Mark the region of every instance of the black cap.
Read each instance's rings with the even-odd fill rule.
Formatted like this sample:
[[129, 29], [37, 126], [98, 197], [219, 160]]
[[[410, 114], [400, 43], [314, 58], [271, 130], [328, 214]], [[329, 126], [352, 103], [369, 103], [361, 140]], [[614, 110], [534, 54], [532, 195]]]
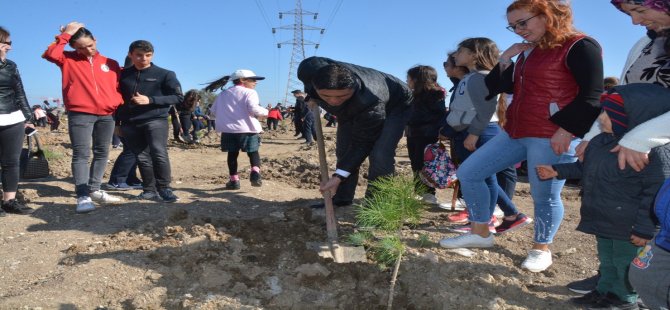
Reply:
[[297, 90], [294, 90], [290, 93], [294, 94], [299, 93], [303, 93], [303, 91], [299, 89], [295, 89]]

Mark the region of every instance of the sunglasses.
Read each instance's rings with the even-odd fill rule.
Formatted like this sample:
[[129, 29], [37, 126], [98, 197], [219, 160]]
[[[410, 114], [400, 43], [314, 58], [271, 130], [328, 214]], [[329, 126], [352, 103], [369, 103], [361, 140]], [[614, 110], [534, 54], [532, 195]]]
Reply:
[[527, 22], [533, 18], [534, 18], [540, 15], [538, 14], [539, 15], [535, 15], [524, 20], [522, 20], [512, 25], [507, 26], [506, 29], [512, 32], [514, 32], [518, 29], [516, 28], [522, 29], [526, 29], [527, 27]]
[[12, 41], [6, 41], [4, 42], [0, 42], [0, 44], [5, 44], [11, 46], [12, 45]]

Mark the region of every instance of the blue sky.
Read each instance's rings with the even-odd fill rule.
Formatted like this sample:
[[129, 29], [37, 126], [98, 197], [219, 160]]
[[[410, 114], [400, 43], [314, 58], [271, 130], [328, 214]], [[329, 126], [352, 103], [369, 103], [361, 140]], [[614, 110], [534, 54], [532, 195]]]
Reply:
[[[202, 84], [242, 68], [250, 69], [268, 78], [257, 85], [262, 104], [279, 102], [284, 99], [292, 47], [287, 45], [278, 50], [277, 43], [291, 40], [293, 33], [285, 30], [272, 34], [271, 28], [293, 24], [292, 15], [278, 19], [278, 12], [294, 10], [296, 1], [282, 0], [194, 0], [190, 1], [158, 0], [133, 1], [71, 0], [50, 1], [44, 0], [7, 1], [3, 3], [1, 25], [11, 32], [13, 48], [8, 57], [18, 64], [30, 103], [40, 103], [44, 97], [61, 97], [60, 72], [57, 66], [39, 57], [58, 32], [58, 27], [74, 20], [84, 23], [96, 36], [99, 51], [104, 55], [123, 62], [129, 43], [140, 38], [153, 42], [156, 50], [154, 61], [156, 65], [175, 71], [184, 89], [203, 88]], [[441, 66], [447, 54], [463, 39], [476, 36], [490, 37], [503, 50], [521, 39], [506, 29], [505, 9], [511, 0], [471, 0], [467, 1], [435, 0], [398, 1], [394, 0], [303, 0], [303, 10], [319, 13], [319, 18], [305, 17], [305, 24], [327, 29], [322, 37], [317, 31], [306, 31], [305, 39], [321, 43], [318, 51], [308, 45], [305, 56], [319, 55], [374, 68], [395, 75], [404, 80], [407, 69], [418, 64], [430, 65], [438, 69], [441, 85], [450, 86]], [[606, 75], [619, 76], [629, 48], [646, 32], [643, 27], [632, 25], [628, 16], [618, 11], [606, 0], [572, 0], [575, 22], [580, 30], [596, 38], [602, 44]]]

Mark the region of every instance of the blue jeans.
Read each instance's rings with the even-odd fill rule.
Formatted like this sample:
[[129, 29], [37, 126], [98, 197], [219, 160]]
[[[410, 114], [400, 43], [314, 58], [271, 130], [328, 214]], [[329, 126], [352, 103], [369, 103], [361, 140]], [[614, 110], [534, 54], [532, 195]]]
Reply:
[[547, 244], [551, 243], [562, 221], [564, 209], [559, 195], [566, 180], [553, 179], [542, 181], [533, 170], [539, 164], [550, 164], [575, 162], [574, 149], [580, 140], [575, 138], [571, 143], [569, 151], [560, 155], [554, 154], [548, 138], [525, 138], [511, 139], [507, 133], [503, 131], [480, 148], [461, 164], [457, 172], [464, 198], [468, 207], [470, 220], [477, 223], [488, 223], [491, 217], [490, 206], [490, 195], [481, 195], [489, 190], [484, 180], [504, 168], [527, 159], [529, 173], [528, 177], [534, 205], [535, 225], [534, 242], [541, 244]]
[[[489, 196], [489, 200], [490, 204], [489, 208], [492, 215], [497, 203], [499, 205], [505, 216], [511, 216], [519, 213], [511, 200], [511, 197], [502, 189], [498, 183], [496, 175], [498, 171], [496, 172], [484, 180], [487, 186], [487, 192]], [[457, 132], [454, 138], [454, 151], [460, 162], [464, 162], [473, 153], [464, 147], [464, 141], [468, 135], [467, 131]], [[500, 126], [496, 123], [490, 123], [487, 127], [480, 135], [476, 145], [476, 151], [489, 141], [502, 132]], [[511, 169], [509, 165], [501, 170]]]
[[[109, 151], [115, 125], [114, 121], [111, 115], [101, 116], [90, 114], [70, 111], [68, 114], [68, 128], [73, 152], [72, 163], [72, 171], [75, 183], [75, 189], [77, 197], [88, 196], [89, 192], [99, 190], [101, 182], [107, 163]], [[89, 168], [89, 161], [91, 153], [91, 145], [93, 145], [93, 159]]]
[[[411, 114], [408, 109], [397, 109], [386, 116], [380, 136], [377, 139], [369, 155], [368, 181], [373, 181], [380, 177], [392, 175], [394, 172], [395, 159], [394, 159], [397, 146], [403, 134], [405, 126], [408, 121]], [[333, 200], [334, 204], [350, 204], [353, 200], [358, 179], [358, 169], [355, 171], [348, 171], [352, 174], [342, 182], [339, 186]], [[352, 122], [341, 122], [337, 128], [336, 143], [336, 156], [338, 159], [345, 155], [347, 150], [353, 142], [351, 138], [353, 129]], [[366, 195], [369, 193], [370, 188], [368, 184]]]

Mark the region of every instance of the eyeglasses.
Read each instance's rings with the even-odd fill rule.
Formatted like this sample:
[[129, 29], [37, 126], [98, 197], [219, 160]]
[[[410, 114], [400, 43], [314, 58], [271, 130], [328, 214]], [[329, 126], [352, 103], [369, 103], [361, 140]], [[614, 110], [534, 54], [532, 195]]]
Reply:
[[6, 44], [10, 46], [12, 45], [12, 41], [7, 41], [5, 42], [0, 42], [0, 44]]
[[507, 29], [512, 32], [515, 32], [518, 26], [519, 29], [526, 29], [527, 27], [527, 22], [533, 18], [534, 18], [540, 15], [538, 14], [539, 15], [535, 15], [524, 20], [522, 20], [512, 25], [507, 26], [506, 29]]

